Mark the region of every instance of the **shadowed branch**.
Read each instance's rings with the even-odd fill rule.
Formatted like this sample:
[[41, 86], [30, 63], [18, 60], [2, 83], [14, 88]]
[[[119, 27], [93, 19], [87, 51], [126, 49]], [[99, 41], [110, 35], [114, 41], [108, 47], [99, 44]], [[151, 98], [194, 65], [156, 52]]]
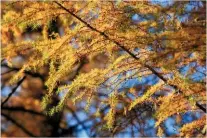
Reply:
[[26, 78], [26, 76], [24, 76], [17, 84], [17, 86], [12, 89], [12, 91], [5, 100], [1, 103], [1, 107], [3, 107], [3, 106], [10, 98], [16, 91], [17, 89], [22, 83]]
[[9, 120], [18, 127], [22, 130], [28, 135], [32, 137], [37, 137], [29, 131], [19, 123], [14, 120], [14, 119], [7, 115], [1, 112], [2, 117], [3, 116], [8, 120]]

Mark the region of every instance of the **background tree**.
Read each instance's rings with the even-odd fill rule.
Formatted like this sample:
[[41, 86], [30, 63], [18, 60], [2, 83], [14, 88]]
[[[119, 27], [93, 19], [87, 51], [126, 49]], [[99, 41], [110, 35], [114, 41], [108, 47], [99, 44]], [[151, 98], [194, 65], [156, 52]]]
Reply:
[[1, 36], [2, 54], [1, 64], [2, 74], [2, 102], [1, 106], [2, 112], [2, 136], [130, 136], [197, 136], [204, 137], [206, 133], [206, 91], [205, 87], [206, 55], [205, 47], [206, 43], [206, 1], [173, 2], [139, 1], [47, 1], [39, 2], [19, 1], [12, 2], [2, 2]]

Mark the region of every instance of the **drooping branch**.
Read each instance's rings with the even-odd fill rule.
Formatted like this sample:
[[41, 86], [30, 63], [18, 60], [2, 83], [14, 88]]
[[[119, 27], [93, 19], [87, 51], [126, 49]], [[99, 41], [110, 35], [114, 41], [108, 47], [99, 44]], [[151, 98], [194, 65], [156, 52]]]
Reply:
[[[120, 43], [119, 42], [115, 40], [110, 38], [108, 35], [101, 31], [96, 28], [95, 28], [89, 24], [81, 18], [69, 10], [60, 3], [56, 1], [53, 2], [58, 5], [61, 8], [77, 19], [93, 31], [97, 32], [98, 33], [105, 38], [110, 41], [114, 43], [119, 47], [126, 52], [133, 58], [136, 60], [139, 60], [139, 58], [128, 49]], [[179, 93], [184, 93], [177, 87], [179, 86], [173, 85], [168, 83], [167, 79], [166, 79], [158, 72], [152, 67], [149, 65], [145, 63], [145, 64], [142, 65], [147, 68], [154, 74], [159, 78], [165, 82], [167, 84], [172, 87], [177, 91], [179, 91]], [[197, 102], [196, 101], [196, 106], [200, 109], [206, 113], [206, 109], [203, 107]]]
[[22, 83], [26, 78], [26, 76], [24, 76], [17, 84], [17, 86], [12, 89], [12, 91], [5, 100], [1, 103], [1, 107], [3, 107], [3, 106], [10, 98], [16, 91], [17, 89]]

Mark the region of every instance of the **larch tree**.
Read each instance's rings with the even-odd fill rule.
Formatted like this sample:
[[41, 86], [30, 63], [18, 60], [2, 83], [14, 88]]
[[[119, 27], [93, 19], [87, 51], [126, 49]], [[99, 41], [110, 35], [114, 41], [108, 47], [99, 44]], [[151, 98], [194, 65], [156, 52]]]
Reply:
[[[178, 126], [178, 132], [173, 136], [184, 136], [188, 137], [197, 136], [204, 137], [206, 133], [206, 89], [205, 85], [206, 67], [206, 2], [202, 1], [178, 1], [174, 2], [164, 1], [160, 2], [150, 1], [44, 1], [24, 1], [2, 2], [1, 35], [1, 65], [16, 71], [6, 83], [10, 85], [20, 84], [27, 75], [36, 77], [44, 75], [43, 81], [45, 90], [41, 97], [41, 106], [45, 114], [49, 116], [55, 116], [69, 107], [73, 109], [71, 113], [76, 112], [76, 108], [83, 106], [85, 112], [91, 115], [96, 122], [91, 127], [91, 136], [122, 136], [121, 134], [126, 128], [130, 132], [131, 136], [148, 136], [144, 127], [146, 120], [154, 120], [153, 126], [157, 136], [168, 136], [165, 122], [170, 119], [175, 119]], [[193, 121], [186, 123], [184, 122], [186, 112], [197, 116]], [[7, 104], [12, 94], [2, 100], [2, 107]], [[32, 36], [27, 36], [26, 32], [37, 32]], [[17, 64], [17, 58], [21, 58], [21, 64]]]

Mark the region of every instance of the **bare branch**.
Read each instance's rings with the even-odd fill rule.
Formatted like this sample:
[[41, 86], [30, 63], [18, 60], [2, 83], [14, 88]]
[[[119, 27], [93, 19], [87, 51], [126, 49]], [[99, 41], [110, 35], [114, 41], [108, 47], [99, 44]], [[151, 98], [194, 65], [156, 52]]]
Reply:
[[32, 137], [37, 137], [29, 131], [23, 126], [19, 123], [14, 120], [14, 119], [7, 115], [1, 112], [2, 117], [3, 116], [8, 120], [9, 120], [18, 127], [22, 130], [28, 135]]
[[12, 89], [12, 91], [5, 100], [1, 103], [1, 107], [3, 107], [3, 106], [10, 98], [16, 91], [17, 89], [22, 83], [26, 78], [26, 76], [24, 76], [17, 84], [17, 86]]
[[22, 112], [34, 114], [34, 115], [45, 116], [45, 115], [39, 112], [34, 111], [29, 109], [25, 109], [24, 107], [3, 107], [0, 109], [5, 110], [17, 112]]

